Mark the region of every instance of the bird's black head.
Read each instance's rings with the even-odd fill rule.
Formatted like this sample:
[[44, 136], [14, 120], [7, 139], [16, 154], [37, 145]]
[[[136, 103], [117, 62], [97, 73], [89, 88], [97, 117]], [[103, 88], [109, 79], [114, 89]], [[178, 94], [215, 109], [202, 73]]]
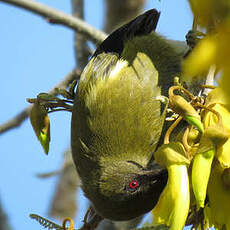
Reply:
[[148, 169], [133, 161], [122, 161], [120, 162], [116, 161], [102, 169], [102, 172], [95, 189], [92, 193], [92, 186], [89, 194], [85, 190], [86, 195], [91, 201], [97, 213], [102, 216], [108, 219], [119, 221], [132, 219], [148, 212], [154, 208], [167, 182], [167, 170], [163, 169], [158, 166]]

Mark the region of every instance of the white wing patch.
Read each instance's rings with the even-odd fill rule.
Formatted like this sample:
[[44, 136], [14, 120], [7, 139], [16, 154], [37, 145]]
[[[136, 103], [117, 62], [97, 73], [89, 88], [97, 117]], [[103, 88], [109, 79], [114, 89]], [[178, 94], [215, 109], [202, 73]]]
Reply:
[[124, 68], [128, 66], [128, 62], [125, 60], [118, 60], [116, 64], [111, 71], [109, 75], [110, 76], [102, 77], [97, 79], [96, 83], [91, 84], [87, 87], [89, 88], [87, 97], [85, 99], [86, 105], [89, 109], [90, 108], [94, 106], [91, 104], [97, 103], [97, 95], [101, 93], [99, 92], [102, 91], [105, 89], [106, 89], [105, 84], [111, 84], [118, 79], [120, 75], [119, 74], [122, 70]]
[[118, 61], [115, 66], [111, 72], [109, 76], [110, 79], [111, 77], [111, 79], [116, 77], [122, 69], [128, 65], [128, 62], [125, 60], [118, 60]]

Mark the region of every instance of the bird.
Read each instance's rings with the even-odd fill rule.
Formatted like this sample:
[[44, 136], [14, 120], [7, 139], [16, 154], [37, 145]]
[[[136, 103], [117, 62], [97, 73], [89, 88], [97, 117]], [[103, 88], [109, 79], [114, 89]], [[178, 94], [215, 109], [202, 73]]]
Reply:
[[154, 162], [154, 152], [158, 147], [164, 123], [167, 105], [162, 99], [168, 95], [168, 88], [173, 85], [174, 77], [181, 74], [181, 62], [186, 49], [181, 43], [168, 40], [155, 32], [156, 24], [160, 13], [154, 9], [150, 9], [113, 32], [100, 44], [84, 69], [78, 83], [72, 112], [71, 127], [71, 141], [72, 157], [81, 181], [81, 186], [85, 195], [89, 200], [96, 213], [101, 217], [116, 221], [130, 220], [148, 212], [154, 208], [167, 182], [168, 175], [166, 169]]

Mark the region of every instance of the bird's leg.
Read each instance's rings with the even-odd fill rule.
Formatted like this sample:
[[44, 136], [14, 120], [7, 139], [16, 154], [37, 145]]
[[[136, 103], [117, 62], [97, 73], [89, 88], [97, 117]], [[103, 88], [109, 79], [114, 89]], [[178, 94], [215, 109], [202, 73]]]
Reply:
[[195, 47], [198, 42], [205, 37], [205, 33], [202, 32], [197, 30], [191, 29], [193, 30], [189, 30], [185, 37], [186, 38], [186, 42], [188, 46], [189, 46], [191, 50]]
[[75, 94], [75, 92], [74, 92], [78, 82], [77, 80], [74, 80], [69, 87], [68, 90], [63, 89], [59, 88], [55, 88], [55, 94], [60, 95], [65, 98], [70, 100], [74, 100]]
[[184, 58], [186, 58], [197, 44], [199, 41], [205, 37], [205, 33], [202, 32], [198, 30], [198, 27], [196, 18], [194, 18], [192, 28], [193, 29], [189, 30], [185, 37], [186, 38], [186, 42], [189, 48], [187, 52], [185, 53]]

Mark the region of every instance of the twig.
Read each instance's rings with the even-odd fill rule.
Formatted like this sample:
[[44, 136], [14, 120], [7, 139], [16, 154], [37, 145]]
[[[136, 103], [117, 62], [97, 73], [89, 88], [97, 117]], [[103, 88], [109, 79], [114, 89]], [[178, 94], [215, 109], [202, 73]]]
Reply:
[[29, 11], [39, 15], [47, 19], [48, 22], [63, 25], [73, 29], [82, 34], [88, 39], [97, 44], [102, 42], [106, 37], [107, 35], [103, 32], [86, 23], [86, 22], [80, 19], [47, 6], [38, 2], [30, 0], [0, 0], [2, 2], [23, 8]]
[[60, 173], [60, 174], [51, 203], [49, 206], [49, 211], [48, 215], [55, 218], [63, 219], [67, 216], [74, 218], [76, 214], [78, 204], [76, 201], [77, 196], [77, 192], [76, 192], [79, 186], [79, 178], [77, 174], [75, 166], [73, 163], [71, 154], [70, 150], [67, 150], [65, 154], [64, 163], [64, 164]]
[[21, 125], [21, 124], [28, 116], [32, 107], [33, 106], [28, 106], [19, 113], [14, 117], [1, 125], [0, 126], [0, 134], [1, 134], [13, 128], [15, 128]]
[[[19, 113], [14, 117], [1, 125], [0, 126], [0, 135], [7, 131], [8, 131], [13, 128], [15, 128], [21, 125], [23, 121], [25, 121], [28, 117], [32, 106], [28, 106]], [[73, 70], [62, 80], [48, 92], [51, 94], [55, 95], [56, 93], [55, 87], [56, 88], [65, 88], [74, 80], [80, 77], [80, 71], [76, 70]]]
[[[82, 69], [85, 67], [88, 62], [88, 59], [91, 54], [90, 49], [88, 46], [88, 42], [87, 41], [83, 35], [77, 32], [74, 35], [74, 44], [75, 58], [77, 66], [77, 68]], [[81, 19], [84, 20], [84, 0], [72, 0], [72, 12], [73, 16]]]

